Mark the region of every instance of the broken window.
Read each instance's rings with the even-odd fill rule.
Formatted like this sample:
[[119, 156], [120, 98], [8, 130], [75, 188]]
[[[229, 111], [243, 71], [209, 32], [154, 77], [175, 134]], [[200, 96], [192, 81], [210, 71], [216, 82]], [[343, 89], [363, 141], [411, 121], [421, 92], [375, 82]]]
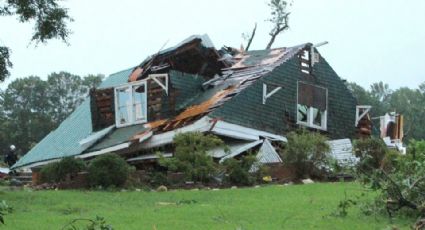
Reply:
[[146, 82], [144, 81], [142, 82], [137, 82], [121, 86], [115, 88], [115, 110], [116, 126], [119, 127], [146, 122], [147, 118], [147, 111]]
[[326, 131], [327, 123], [327, 89], [322, 87], [317, 86], [301, 82], [298, 82], [297, 122], [299, 124], [313, 128], [321, 129]]

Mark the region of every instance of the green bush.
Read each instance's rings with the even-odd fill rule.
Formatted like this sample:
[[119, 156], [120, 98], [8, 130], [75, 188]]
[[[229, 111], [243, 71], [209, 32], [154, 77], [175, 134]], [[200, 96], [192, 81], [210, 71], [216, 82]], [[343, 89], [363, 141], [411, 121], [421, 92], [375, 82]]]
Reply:
[[301, 130], [298, 132], [292, 132], [288, 134], [287, 138], [288, 142], [284, 143], [282, 153], [281, 153], [283, 162], [290, 165], [294, 166], [295, 170], [296, 176], [299, 179], [315, 176], [320, 176], [316, 174], [323, 167], [329, 164], [329, 157], [330, 147], [326, 142], [327, 138], [319, 133], [304, 131], [306, 130]]
[[230, 183], [240, 185], [250, 185], [254, 184], [257, 178], [255, 173], [251, 172], [250, 171], [251, 167], [257, 162], [255, 155], [247, 155], [238, 160], [239, 159], [230, 158], [226, 159], [223, 163], [223, 166], [225, 170], [226, 174], [226, 178]]
[[112, 187], [110, 186], [122, 187], [125, 183], [130, 175], [131, 169], [125, 160], [119, 156], [115, 154], [106, 154], [99, 156], [92, 160], [88, 168], [89, 175], [89, 182], [91, 186], [101, 186], [105, 188]]
[[372, 138], [361, 139], [353, 141], [353, 147], [355, 155], [360, 158], [360, 162], [357, 166], [358, 170], [365, 170], [369, 171], [375, 169], [381, 168], [384, 160], [386, 158], [389, 151], [384, 142], [379, 138], [372, 137]]
[[183, 172], [189, 180], [195, 181], [208, 182], [213, 175], [217, 172], [218, 165], [213, 161], [212, 157], [207, 154], [207, 151], [215, 147], [222, 146], [224, 145], [223, 141], [214, 135], [205, 135], [199, 132], [189, 132], [176, 135], [174, 139], [175, 149], [175, 154], [173, 158], [160, 158], [160, 165], [168, 168], [168, 170], [175, 172]]
[[199, 132], [188, 132], [176, 135], [174, 138], [175, 149], [173, 158], [160, 158], [160, 165], [168, 168], [168, 170], [175, 172], [181, 172], [185, 174], [186, 179], [194, 181], [207, 182], [216, 174], [218, 168], [218, 164], [214, 162], [211, 156], [207, 154], [207, 151], [219, 146], [225, 145], [221, 139], [213, 135], [205, 135]]
[[1, 202], [0, 200], [0, 223], [3, 224], [4, 224], [4, 215], [6, 215], [8, 213], [12, 213], [13, 209], [13, 208], [9, 206], [6, 202], [7, 201], [2, 200]]
[[50, 183], [55, 182], [63, 182], [68, 180], [72, 180], [76, 175], [77, 173], [82, 171], [86, 169], [85, 162], [81, 159], [70, 157], [66, 157], [68, 158], [64, 158], [58, 162], [51, 163], [43, 167], [40, 172], [41, 176], [41, 181]]

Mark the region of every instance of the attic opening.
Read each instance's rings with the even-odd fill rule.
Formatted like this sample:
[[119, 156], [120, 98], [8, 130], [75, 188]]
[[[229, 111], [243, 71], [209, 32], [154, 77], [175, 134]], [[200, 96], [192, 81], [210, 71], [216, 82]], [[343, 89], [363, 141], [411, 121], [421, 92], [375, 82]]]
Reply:
[[327, 90], [326, 88], [302, 82], [298, 82], [297, 99], [297, 124], [305, 126], [312, 128], [323, 130], [327, 130]]
[[301, 69], [301, 72], [305, 74], [311, 75], [312, 73], [312, 59], [310, 49], [306, 49], [302, 50], [299, 56]]

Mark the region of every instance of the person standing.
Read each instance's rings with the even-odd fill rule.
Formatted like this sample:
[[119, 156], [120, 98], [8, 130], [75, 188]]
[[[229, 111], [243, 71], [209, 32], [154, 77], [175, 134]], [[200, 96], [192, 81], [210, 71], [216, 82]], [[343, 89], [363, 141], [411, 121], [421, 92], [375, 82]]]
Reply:
[[9, 150], [6, 154], [5, 159], [4, 157], [4, 161], [9, 167], [13, 166], [16, 162], [17, 161], [17, 157], [15, 151], [16, 153], [16, 147], [13, 145], [11, 145]]

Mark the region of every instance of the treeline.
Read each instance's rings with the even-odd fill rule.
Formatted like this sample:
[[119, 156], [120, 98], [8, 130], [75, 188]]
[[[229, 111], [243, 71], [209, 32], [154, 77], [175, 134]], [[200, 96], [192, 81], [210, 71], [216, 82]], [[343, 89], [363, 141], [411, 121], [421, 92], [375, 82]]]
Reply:
[[51, 73], [45, 81], [39, 77], [33, 76], [17, 79], [10, 83], [5, 90], [0, 90], [0, 153], [4, 154], [11, 144], [16, 146], [19, 154], [24, 154], [49, 133], [53, 130], [82, 102], [87, 95], [90, 88], [98, 86], [104, 78], [104, 75], [89, 75], [82, 77], [65, 72]]
[[[404, 143], [411, 139], [421, 140], [425, 140], [425, 81], [415, 89], [411, 89], [407, 87], [402, 87], [393, 91], [387, 84], [381, 82], [375, 83], [371, 85], [370, 89], [365, 89], [355, 83], [350, 82], [346, 85], [352, 92], [357, 99], [359, 105], [372, 105], [371, 114], [372, 118], [381, 116], [388, 112], [395, 112], [404, 115], [404, 132], [405, 136]], [[379, 119], [374, 119], [374, 131], [377, 132], [379, 128]]]

